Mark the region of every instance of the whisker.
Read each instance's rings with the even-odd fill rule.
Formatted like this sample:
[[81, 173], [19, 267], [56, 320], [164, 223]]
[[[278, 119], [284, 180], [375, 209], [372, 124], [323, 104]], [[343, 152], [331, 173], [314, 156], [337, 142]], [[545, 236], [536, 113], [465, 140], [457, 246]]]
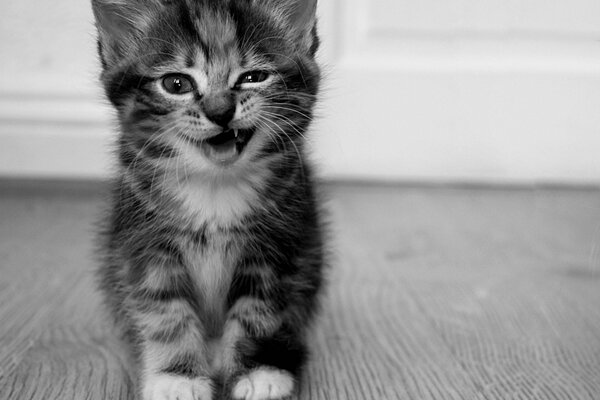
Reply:
[[[156, 172], [157, 172], [160, 166], [160, 164], [156, 163], [154, 167], [153, 174], [151, 181], [150, 189], [149, 191], [151, 196], [154, 195], [154, 184], [156, 176]], [[166, 175], [167, 171], [170, 162], [171, 156], [167, 161], [167, 165], [165, 169], [165, 171], [163, 171], [163, 175]], [[159, 159], [163, 157], [162, 156], [166, 149], [166, 146], [161, 152], [160, 156], [159, 154]], [[161, 190], [161, 189], [160, 185], [156, 190]], [[175, 146], [177, 143], [176, 141]]]
[[276, 103], [272, 103], [265, 106], [264, 108], [268, 110], [271, 109], [275, 109], [289, 111], [294, 112], [305, 118], [310, 121], [312, 121], [313, 117], [300, 111], [293, 108], [285, 107], [282, 106]]
[[163, 52], [153, 52], [151, 53], [147, 53], [134, 57], [130, 58], [126, 58], [120, 64], [126, 67], [124, 71], [118, 70], [117, 71], [118, 74], [121, 74], [121, 79], [117, 87], [121, 88], [124, 80], [129, 70], [133, 68], [136, 63], [143, 58], [157, 55], [161, 55], [170, 56], [170, 54]]
[[295, 122], [289, 118], [288, 118], [284, 116], [268, 112], [269, 111], [262, 111], [263, 114], [268, 115], [274, 118], [270, 118], [272, 119], [277, 120], [281, 120], [288, 126], [295, 131], [298, 135], [304, 139], [306, 139], [304, 133], [300, 131], [299, 127], [297, 127]]
[[298, 158], [299, 164], [303, 178], [305, 177], [305, 173], [304, 162], [303, 158], [295, 142], [282, 127], [274, 121], [265, 118], [263, 120], [266, 124], [271, 123], [275, 125], [275, 127], [279, 129], [283, 135], [285, 135], [293, 146], [294, 146], [295, 151]]
[[279, 53], [261, 53], [264, 55], [273, 55], [280, 56], [284, 58], [286, 58], [291, 61], [296, 65], [298, 72], [299, 72], [305, 87], [309, 87], [308, 86], [307, 84], [301, 68], [297, 61], [290, 57], [286, 55]]
[[[284, 140], [278, 135], [274, 132], [272, 128], [265, 123], [266, 119], [263, 117], [258, 116], [258, 119], [257, 124], [261, 127], [265, 129], [267, 134], [273, 141], [277, 147], [278, 151], [282, 151], [287, 154], [287, 147]], [[283, 148], [279, 147], [279, 143], [280, 141], [283, 146]]]
[[[137, 167], [138, 162], [141, 158], [147, 148], [152, 144], [162, 139], [163, 136], [165, 135], [175, 126], [176, 122], [172, 123], [173, 124], [168, 124], [160, 129], [154, 134], [147, 139], [142, 146], [137, 152], [133, 160], [130, 162], [122, 173], [123, 177], [124, 176], [130, 173], [134, 174]], [[122, 196], [122, 190], [120, 194]]]

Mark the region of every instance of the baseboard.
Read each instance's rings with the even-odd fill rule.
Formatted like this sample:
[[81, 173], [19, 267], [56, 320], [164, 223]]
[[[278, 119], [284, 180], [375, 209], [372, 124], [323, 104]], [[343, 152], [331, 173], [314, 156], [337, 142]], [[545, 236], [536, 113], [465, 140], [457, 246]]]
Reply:
[[18, 178], [36, 178], [100, 179], [106, 178], [110, 163], [111, 144], [114, 137], [109, 109], [91, 95], [70, 95], [42, 93], [32, 93], [17, 95], [4, 93], [0, 98], [0, 176]]

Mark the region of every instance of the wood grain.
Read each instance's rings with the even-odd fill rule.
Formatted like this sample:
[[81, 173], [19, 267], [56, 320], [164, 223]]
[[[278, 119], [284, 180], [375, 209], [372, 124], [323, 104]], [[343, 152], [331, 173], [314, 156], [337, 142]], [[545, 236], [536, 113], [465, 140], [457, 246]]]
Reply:
[[[480, 399], [594, 400], [600, 398], [600, 191], [596, 190], [383, 187], [339, 184], [330, 186], [335, 255], [322, 316], [316, 325], [312, 342], [313, 354], [298, 400], [371, 399], [447, 400]], [[0, 186], [0, 400], [133, 399], [134, 395], [126, 353], [102, 310], [93, 284], [92, 225], [101, 205], [98, 193], [75, 186], [59, 190], [46, 187], [34, 190]]]

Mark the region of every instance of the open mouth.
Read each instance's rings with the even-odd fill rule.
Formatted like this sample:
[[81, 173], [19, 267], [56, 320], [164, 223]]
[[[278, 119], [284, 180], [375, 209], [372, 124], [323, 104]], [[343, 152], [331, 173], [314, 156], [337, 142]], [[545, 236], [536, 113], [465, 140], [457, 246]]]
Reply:
[[218, 164], [227, 165], [234, 163], [241, 155], [254, 134], [254, 130], [249, 129], [245, 130], [241, 129], [228, 129], [219, 134], [199, 142], [198, 143], [204, 154], [208, 158], [212, 161]]

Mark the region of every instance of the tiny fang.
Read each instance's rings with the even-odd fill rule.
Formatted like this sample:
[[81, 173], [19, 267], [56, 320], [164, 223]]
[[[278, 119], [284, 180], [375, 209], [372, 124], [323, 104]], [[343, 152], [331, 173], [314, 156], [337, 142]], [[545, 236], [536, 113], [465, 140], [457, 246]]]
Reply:
[[233, 129], [235, 138], [239, 137], [238, 136], [238, 129]]

